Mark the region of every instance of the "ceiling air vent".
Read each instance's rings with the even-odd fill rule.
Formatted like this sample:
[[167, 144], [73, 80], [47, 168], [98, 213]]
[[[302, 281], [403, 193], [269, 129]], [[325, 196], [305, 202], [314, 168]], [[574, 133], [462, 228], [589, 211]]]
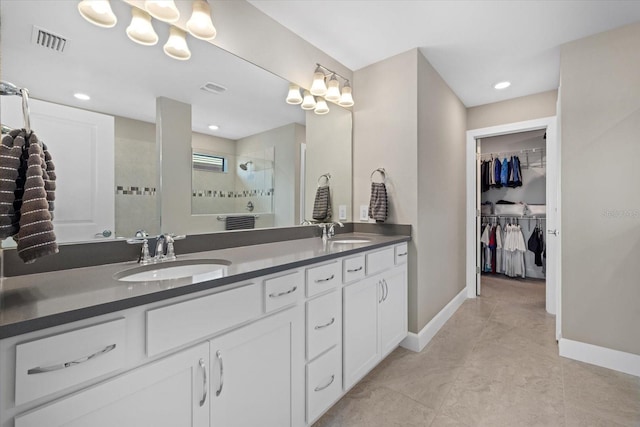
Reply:
[[32, 37], [32, 43], [50, 50], [58, 52], [63, 53], [65, 48], [67, 44], [67, 38], [64, 37], [38, 27], [33, 26]]
[[228, 89], [222, 86], [211, 82], [208, 82], [200, 88], [203, 90], [211, 93], [220, 94], [226, 91]]

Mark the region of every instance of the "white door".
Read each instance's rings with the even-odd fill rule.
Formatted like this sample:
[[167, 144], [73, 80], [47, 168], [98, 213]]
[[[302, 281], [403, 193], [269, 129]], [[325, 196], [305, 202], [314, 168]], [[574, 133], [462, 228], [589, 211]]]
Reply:
[[[560, 276], [559, 275], [559, 220], [560, 172], [559, 155], [560, 151], [559, 140], [559, 133], [556, 124], [556, 119], [553, 119], [547, 128], [546, 157], [546, 175], [547, 173], [546, 188], [547, 212], [546, 217], [547, 233], [545, 237], [546, 249], [546, 271], [545, 275], [546, 283], [546, 310], [551, 314], [558, 314], [557, 305], [557, 298], [556, 291], [559, 287]], [[557, 320], [557, 335], [559, 335], [561, 321], [558, 316]]]
[[207, 369], [209, 358], [209, 347], [207, 342], [167, 357], [40, 408], [17, 417], [15, 421], [15, 427], [115, 427], [140, 427], [144, 426], [163, 427], [209, 427], [209, 397], [207, 386]]
[[343, 365], [344, 389], [350, 388], [375, 366], [380, 358], [378, 339], [378, 305], [382, 303], [383, 287], [382, 277], [378, 275], [368, 278], [344, 288], [343, 334], [344, 361]]
[[379, 305], [379, 314], [378, 321], [380, 333], [381, 357], [385, 356], [397, 347], [400, 342], [407, 336], [407, 282], [406, 267], [398, 267], [382, 275], [383, 286], [381, 290], [383, 290], [382, 301]]
[[476, 194], [475, 203], [476, 221], [475, 219], [476, 227], [476, 269], [475, 273], [476, 293], [477, 297], [481, 295], [481, 282], [482, 260], [482, 253], [481, 234], [482, 230], [481, 217], [481, 160], [481, 141], [479, 138], [476, 142]]
[[[114, 201], [115, 197], [114, 176], [114, 118], [111, 116], [43, 101], [32, 99], [29, 102], [31, 112], [30, 117], [31, 128], [35, 133], [49, 148], [56, 169], [56, 195], [54, 215], [54, 229], [58, 242], [68, 242], [104, 239], [103, 234], [115, 237]], [[2, 123], [13, 128], [23, 128], [21, 97], [1, 97]]]
[[210, 341], [211, 365], [211, 427], [245, 427], [249, 426], [272, 427], [281, 427], [292, 426], [292, 339], [295, 319], [293, 309], [282, 314], [267, 318]]

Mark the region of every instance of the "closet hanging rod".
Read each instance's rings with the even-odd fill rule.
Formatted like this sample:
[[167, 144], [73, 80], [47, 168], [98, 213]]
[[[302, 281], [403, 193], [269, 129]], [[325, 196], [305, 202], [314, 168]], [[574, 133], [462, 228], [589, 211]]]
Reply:
[[529, 220], [545, 220], [547, 216], [543, 215], [524, 215], [494, 214], [484, 215], [484, 214], [480, 216], [483, 218], [511, 218]]
[[542, 154], [546, 153], [546, 148], [541, 147], [539, 148], [525, 149], [509, 151], [494, 152], [486, 153], [480, 153], [481, 158], [489, 157], [494, 156], [492, 157], [497, 157], [509, 155], [527, 154], [531, 154], [535, 153], [538, 154]]
[[218, 215], [217, 218], [218, 221], [225, 221], [227, 217], [252, 217], [256, 219], [259, 219], [259, 215], [246, 215], [240, 214], [238, 215]]

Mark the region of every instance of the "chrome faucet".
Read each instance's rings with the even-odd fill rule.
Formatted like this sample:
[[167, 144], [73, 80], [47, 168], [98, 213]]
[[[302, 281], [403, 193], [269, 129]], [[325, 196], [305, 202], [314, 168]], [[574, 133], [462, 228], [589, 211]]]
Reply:
[[165, 252], [165, 248], [166, 238], [164, 234], [160, 234], [156, 239], [156, 246], [154, 256], [154, 262], [160, 262], [164, 261], [165, 255], [164, 250]]
[[320, 223], [316, 224], [322, 229], [322, 239], [325, 243], [335, 235], [335, 225], [339, 225], [340, 227], [344, 227], [344, 224], [339, 221], [335, 221], [337, 222], [325, 223]]

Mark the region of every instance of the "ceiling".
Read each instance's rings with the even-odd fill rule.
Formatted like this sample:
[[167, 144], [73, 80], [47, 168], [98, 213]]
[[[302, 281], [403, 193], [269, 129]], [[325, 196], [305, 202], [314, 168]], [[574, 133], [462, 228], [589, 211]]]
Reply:
[[[416, 47], [420, 50], [467, 107], [485, 104], [555, 89], [559, 87], [560, 46], [565, 43], [635, 22], [640, 21], [640, 1], [588, 0], [469, 1], [371, 0], [248, 0], [251, 4], [352, 70], [356, 70]], [[494, 90], [493, 85], [504, 80], [512, 81], [511, 87], [501, 91]]]
[[[155, 20], [153, 24], [160, 40], [156, 46], [143, 46], [130, 41], [124, 32], [131, 18], [131, 7], [122, 1], [112, 1], [111, 6], [118, 19], [117, 25], [110, 29], [99, 28], [85, 21], [77, 11], [77, 0], [32, 0], [28, 1], [1, 1], [0, 8], [2, 18], [1, 33], [1, 78], [21, 87], [27, 87], [32, 97], [75, 107], [151, 122], [156, 120], [156, 97], [167, 97], [192, 105], [192, 122], [194, 131], [235, 140], [295, 122], [304, 124], [306, 113], [297, 106], [288, 105], [284, 101], [288, 88], [287, 81], [207, 42], [188, 37], [192, 58], [181, 62], [163, 54], [162, 47], [168, 36], [168, 25]], [[33, 25], [69, 39], [63, 53], [53, 51], [32, 43]], [[224, 86], [227, 90], [220, 94], [213, 94], [199, 89], [208, 81]], [[91, 101], [79, 101], [73, 97], [73, 92], [84, 92], [91, 96]], [[189, 9], [181, 11], [185, 17], [190, 11], [190, 2], [178, 2], [179, 7]], [[212, 123], [221, 128], [215, 132], [207, 128]]]

